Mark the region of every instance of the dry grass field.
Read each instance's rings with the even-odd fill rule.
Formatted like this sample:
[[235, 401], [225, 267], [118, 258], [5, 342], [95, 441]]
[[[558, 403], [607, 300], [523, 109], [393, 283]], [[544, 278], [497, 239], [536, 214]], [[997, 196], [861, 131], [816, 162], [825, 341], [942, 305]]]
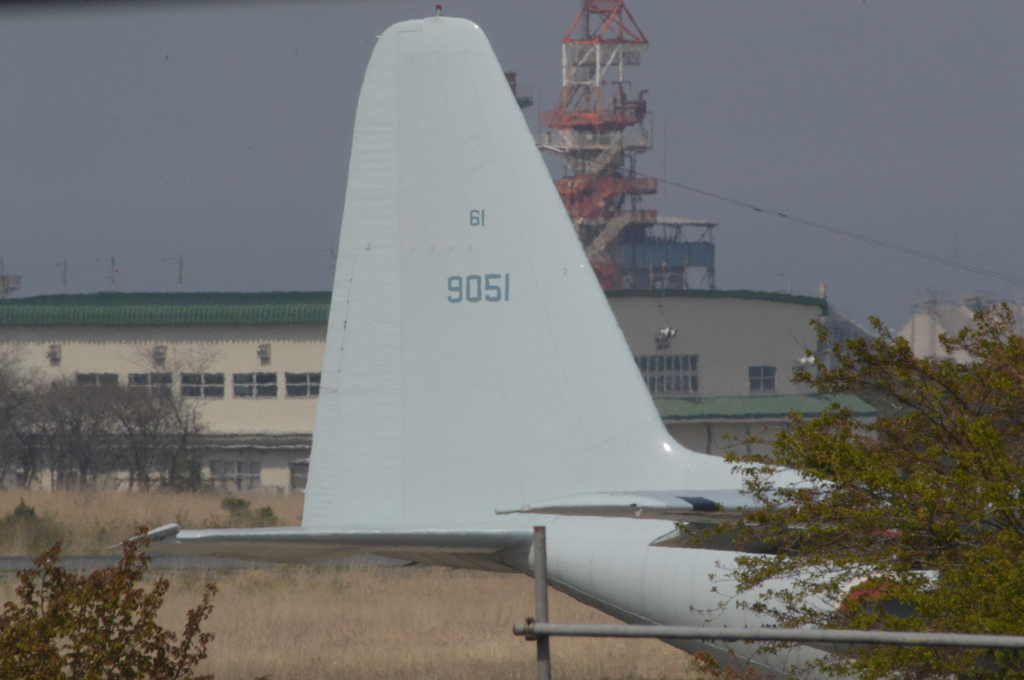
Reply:
[[[180, 632], [188, 609], [198, 604], [204, 584], [213, 580], [219, 587], [211, 617], [202, 628], [216, 635], [199, 672], [213, 674], [217, 680], [249, 680], [263, 675], [273, 680], [527, 680], [536, 677], [535, 645], [511, 634], [511, 626], [533, 613], [533, 582], [529, 577], [424, 567], [356, 567], [350, 568], [278, 567], [214, 572], [198, 570], [163, 572], [172, 585], [161, 611], [161, 624]], [[553, 675], [560, 680], [695, 680], [700, 677], [689, 655], [655, 640], [605, 640], [558, 638], [552, 640]], [[614, 620], [552, 590], [549, 607], [553, 621], [603, 624]], [[0, 602], [14, 598], [14, 574], [0, 574]]]
[[[203, 672], [213, 673], [218, 680], [238, 680], [266, 675], [275, 680], [406, 680], [435, 678], [449, 680], [525, 680], [535, 677], [535, 646], [511, 634], [511, 626], [532, 614], [533, 582], [527, 577], [425, 567], [385, 568], [289, 568], [244, 570], [218, 575], [182, 571], [172, 577], [173, 589], [165, 605], [166, 625], [179, 627], [186, 610], [198, 601], [204, 578], [215, 580], [220, 588], [207, 629], [217, 634]], [[697, 678], [688, 654], [653, 640], [592, 640], [560, 638], [552, 641], [553, 674], [559, 679], [600, 680]], [[610, 618], [552, 590], [550, 606], [553, 621], [612, 622]]]
[[[0, 491], [0, 521], [11, 514], [22, 501], [34, 509], [41, 521], [33, 525], [33, 531], [22, 530], [3, 532], [0, 525], [0, 556], [33, 556], [57, 540], [62, 540], [65, 555], [88, 555], [109, 554], [104, 549], [134, 534], [135, 527], [142, 524], [151, 528], [174, 521], [184, 528], [232, 526], [232, 517], [220, 507], [225, 494], [209, 493], [114, 493], [89, 491], [73, 492], [13, 491]], [[255, 493], [237, 496], [250, 502], [252, 510], [269, 505], [282, 526], [299, 525], [304, 497], [300, 494], [286, 495]]]
[[[511, 626], [532, 614], [533, 583], [528, 577], [412, 566], [408, 567], [283, 567], [211, 572], [196, 569], [160, 573], [173, 583], [161, 615], [166, 626], [180, 631], [186, 611], [197, 603], [207, 580], [219, 584], [213, 613], [205, 628], [217, 635], [202, 671], [222, 680], [248, 679], [263, 675], [278, 680], [443, 678], [447, 680], [529, 679], [535, 676], [534, 645], [511, 634]], [[0, 555], [36, 555], [48, 538], [62, 538], [67, 555], [110, 554], [104, 548], [132, 534], [135, 526], [177, 522], [185, 527], [230, 526], [233, 520], [220, 505], [225, 496], [214, 494], [0, 492], [0, 529], [22, 500], [41, 518], [33, 547], [24, 535], [8, 532], [7, 542], [0, 541]], [[656, 641], [565, 639], [552, 640], [554, 672], [556, 678], [587, 680], [690, 679], [698, 677], [687, 654]], [[300, 523], [303, 496], [242, 495], [254, 510], [268, 505], [283, 526]], [[552, 590], [551, 620], [578, 622], [611, 622], [609, 618]], [[13, 598], [14, 574], [0, 574], [0, 602]]]

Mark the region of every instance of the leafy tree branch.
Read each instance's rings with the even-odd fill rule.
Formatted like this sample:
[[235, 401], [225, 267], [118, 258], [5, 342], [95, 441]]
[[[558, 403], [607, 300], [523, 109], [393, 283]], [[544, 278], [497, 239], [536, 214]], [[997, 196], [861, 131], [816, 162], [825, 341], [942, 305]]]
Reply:
[[[745, 606], [776, 616], [782, 625], [917, 631], [1024, 634], [1024, 394], [1024, 343], [1010, 309], [1005, 306], [976, 314], [974, 325], [940, 341], [948, 354], [968, 357], [962, 364], [950, 358], [916, 357], [907, 342], [873, 320], [880, 337], [833, 346], [834, 363], [815, 362], [815, 373], [799, 372], [795, 379], [824, 393], [871, 393], [893, 406], [868, 423], [835, 404], [814, 420], [791, 414], [791, 429], [776, 436], [771, 453], [733, 459], [760, 507], [748, 513], [741, 528], [746, 539], [766, 543], [770, 553], [742, 555], [733, 575], [747, 594], [781, 578], [788, 584], [759, 595]], [[821, 663], [823, 670], [872, 678], [1024, 678], [1024, 654], [1002, 651], [872, 647], [862, 647]], [[774, 475], [784, 468], [797, 471], [805, 483], [778, 487]], [[819, 327], [822, 343], [828, 335]]]

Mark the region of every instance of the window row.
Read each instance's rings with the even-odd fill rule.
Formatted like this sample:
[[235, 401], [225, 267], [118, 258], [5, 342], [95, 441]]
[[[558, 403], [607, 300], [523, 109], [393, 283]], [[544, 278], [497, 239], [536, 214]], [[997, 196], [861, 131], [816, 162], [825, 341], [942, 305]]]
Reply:
[[216, 485], [225, 487], [230, 490], [239, 492], [259, 489], [261, 485], [261, 463], [257, 461], [224, 461], [212, 460], [208, 462], [210, 480]]
[[[278, 374], [273, 372], [232, 373], [232, 393], [235, 398], [276, 398], [278, 394]], [[224, 373], [186, 373], [181, 373], [180, 394], [187, 397], [223, 399], [226, 394], [226, 377]], [[284, 383], [286, 397], [317, 397], [319, 393], [321, 372], [296, 373], [285, 372]], [[170, 395], [173, 389], [173, 374], [168, 372], [128, 373], [128, 388], [145, 389], [158, 393]], [[102, 386], [119, 384], [118, 373], [77, 373], [76, 380], [77, 384]]]
[[651, 393], [657, 395], [684, 395], [696, 393], [699, 389], [698, 366], [698, 355], [652, 355], [634, 357], [643, 378]]
[[641, 373], [650, 373], [672, 371], [689, 371], [696, 372], [698, 368], [698, 355], [655, 355], [651, 356], [644, 356], [634, 357], [640, 369]]
[[[699, 388], [698, 355], [651, 355], [634, 357], [646, 385], [653, 395], [678, 396], [696, 394]], [[776, 388], [776, 366], [748, 366], [749, 391], [753, 394], [773, 393]]]

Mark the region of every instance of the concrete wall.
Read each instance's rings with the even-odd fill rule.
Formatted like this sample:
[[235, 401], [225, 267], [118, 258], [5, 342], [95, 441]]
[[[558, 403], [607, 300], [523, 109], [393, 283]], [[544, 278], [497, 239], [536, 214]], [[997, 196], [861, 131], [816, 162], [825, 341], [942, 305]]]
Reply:
[[[695, 354], [699, 357], [699, 390], [691, 396], [737, 396], [750, 394], [748, 366], [776, 366], [775, 394], [801, 394], [809, 392], [806, 387], [793, 385], [790, 380], [794, 366], [804, 355], [805, 349], [815, 349], [817, 340], [810, 322], [821, 315], [819, 306], [757, 299], [681, 297], [614, 297], [610, 299], [612, 309], [634, 355]], [[654, 339], [664, 327], [678, 330], [668, 350], [656, 350]]]

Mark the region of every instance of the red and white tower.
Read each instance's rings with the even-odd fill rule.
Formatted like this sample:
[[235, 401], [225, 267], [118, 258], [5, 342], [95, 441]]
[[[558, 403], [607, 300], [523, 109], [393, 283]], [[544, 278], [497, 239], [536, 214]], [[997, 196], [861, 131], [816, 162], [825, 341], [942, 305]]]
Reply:
[[636, 155], [650, 149], [649, 115], [643, 89], [634, 98], [626, 68], [638, 66], [648, 42], [623, 0], [585, 0], [568, 33], [562, 40], [562, 89], [556, 107], [540, 116], [544, 128], [538, 136], [538, 147], [562, 156], [566, 176], [554, 181], [603, 289], [661, 289], [690, 287], [691, 274], [703, 276], [693, 282], [714, 289], [714, 223], [659, 216], [656, 210], [639, 209], [642, 196], [657, 193], [657, 180], [636, 175]]
[[648, 112], [643, 90], [634, 98], [626, 68], [639, 65], [641, 53], [649, 44], [622, 0], [585, 0], [562, 45], [562, 92], [556, 107], [540, 116], [545, 129], [539, 134], [538, 144], [542, 149], [560, 154], [563, 158], [566, 177], [555, 182], [588, 256], [604, 289], [622, 288], [621, 273], [609, 248], [627, 227], [654, 225], [657, 221], [657, 211], [637, 209], [641, 195], [657, 193], [657, 180], [635, 176], [636, 155], [650, 148], [648, 131], [645, 126]]

